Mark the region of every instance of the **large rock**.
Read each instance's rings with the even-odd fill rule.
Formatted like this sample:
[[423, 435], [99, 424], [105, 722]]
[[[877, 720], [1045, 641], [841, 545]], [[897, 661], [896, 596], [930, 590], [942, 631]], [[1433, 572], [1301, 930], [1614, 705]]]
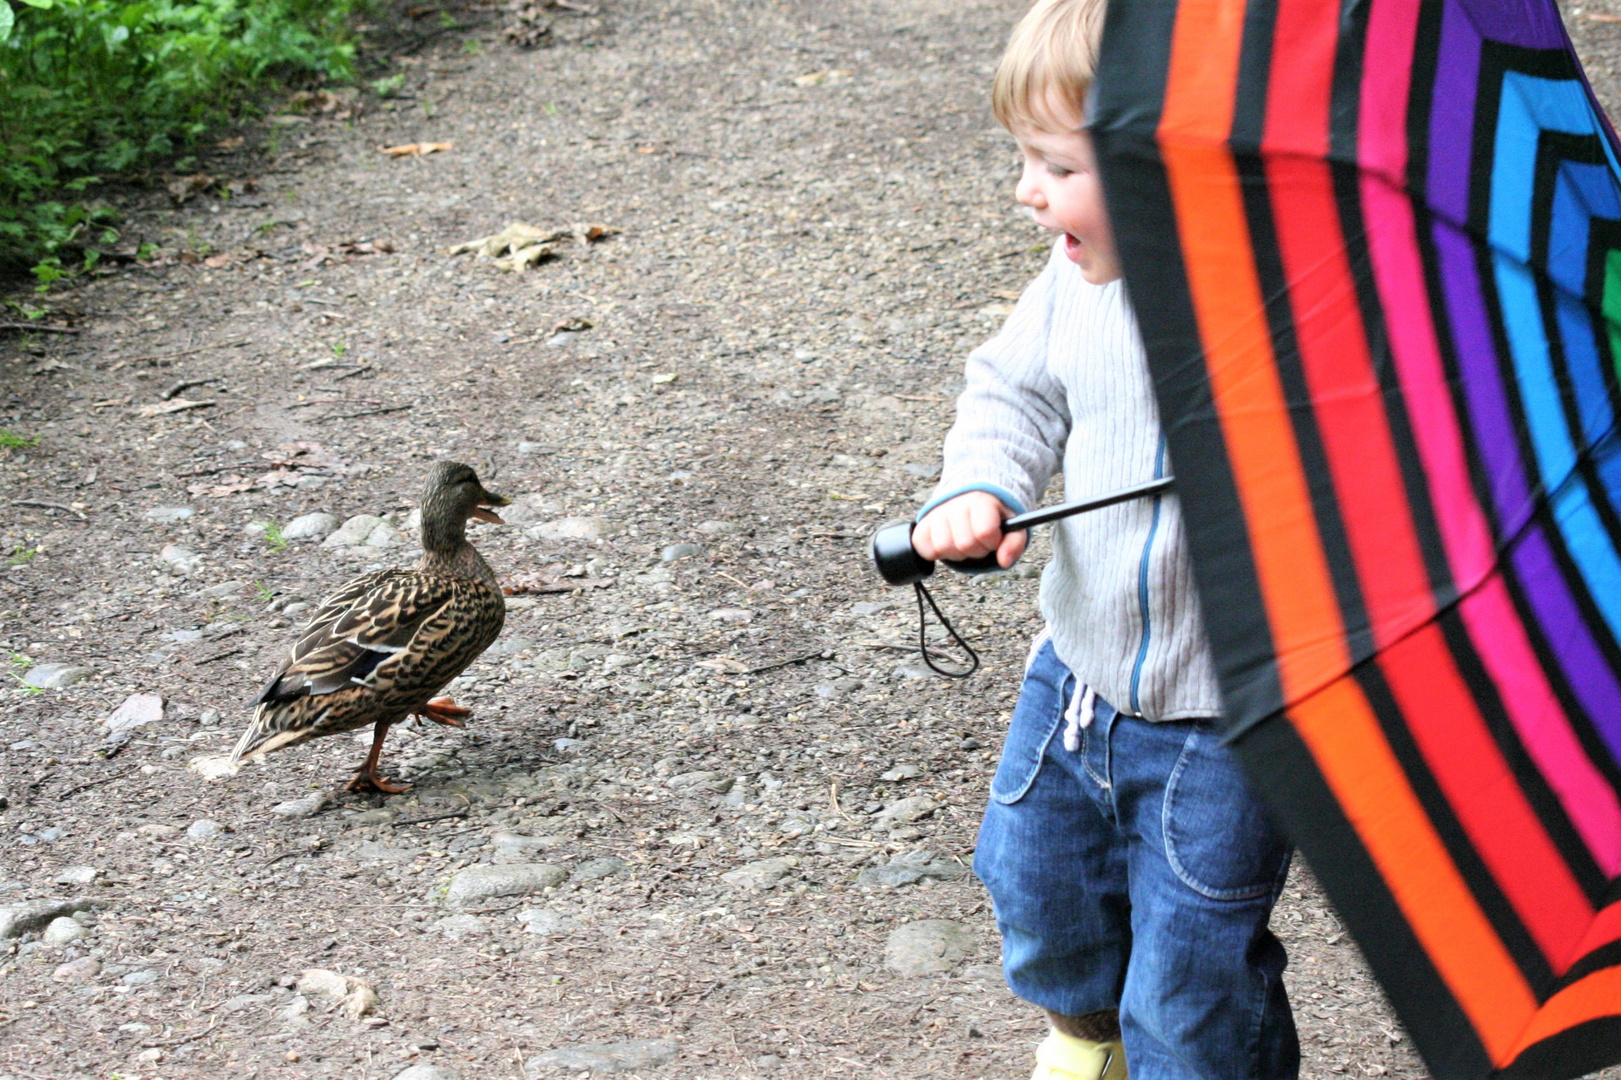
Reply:
[[497, 866], [481, 865], [467, 868], [453, 877], [444, 898], [446, 903], [458, 906], [472, 906], [490, 899], [511, 896], [519, 896], [559, 886], [567, 879], [567, 873], [556, 865], [528, 863]]
[[949, 970], [974, 953], [976, 944], [973, 931], [963, 924], [948, 920], [922, 920], [903, 925], [891, 933], [886, 943], [884, 959], [886, 968], [903, 976], [914, 976], [938, 974]]
[[531, 1059], [524, 1066], [526, 1077], [536, 1077], [548, 1070], [559, 1070], [601, 1072], [625, 1072], [654, 1068], [674, 1061], [678, 1054], [676, 1043], [660, 1040], [631, 1040], [626, 1042], [599, 1044], [578, 1044], [558, 1048]]
[[929, 796], [920, 795], [899, 800], [889, 805], [879, 814], [875, 825], [880, 828], [889, 828], [901, 824], [909, 824], [930, 816], [939, 808], [939, 804]]
[[110, 736], [162, 721], [164, 714], [164, 705], [162, 697], [156, 694], [134, 694], [128, 696], [101, 725]]
[[288, 540], [323, 540], [339, 529], [341, 523], [335, 515], [323, 512], [313, 512], [295, 518], [282, 528], [281, 535]]
[[34, 665], [24, 673], [22, 680], [24, 686], [42, 689], [54, 689], [67, 687], [91, 677], [94, 673], [92, 668], [62, 663], [43, 663]]
[[361, 514], [352, 517], [345, 521], [322, 542], [324, 548], [337, 548], [358, 546], [366, 544], [374, 530], [379, 526], [385, 524], [382, 518], [371, 515]]
[[19, 937], [23, 934], [41, 929], [57, 918], [92, 909], [99, 905], [94, 901], [80, 899], [76, 900], [41, 900], [8, 905], [0, 907], [0, 940]]

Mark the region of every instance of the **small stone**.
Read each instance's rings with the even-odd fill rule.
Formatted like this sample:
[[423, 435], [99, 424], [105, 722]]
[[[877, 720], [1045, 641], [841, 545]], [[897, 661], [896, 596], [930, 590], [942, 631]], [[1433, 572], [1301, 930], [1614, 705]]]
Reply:
[[67, 917], [58, 917], [50, 922], [42, 934], [41, 938], [47, 946], [60, 947], [89, 935], [87, 929], [73, 918]]
[[582, 882], [600, 879], [620, 873], [627, 869], [627, 865], [623, 860], [608, 856], [588, 860], [579, 864], [571, 877], [573, 881]]
[[578, 1044], [558, 1048], [531, 1059], [524, 1066], [526, 1076], [533, 1077], [548, 1069], [599, 1072], [627, 1072], [659, 1067], [676, 1059], [679, 1047], [673, 1042], [658, 1040], [632, 1040], [624, 1042], [600, 1044]]
[[150, 509], [143, 514], [143, 519], [159, 524], [172, 524], [192, 518], [195, 512], [192, 508], [184, 506], [176, 506], [174, 507], [161, 507]]
[[791, 857], [760, 859], [737, 869], [721, 875], [721, 880], [737, 888], [762, 890], [772, 888], [792, 871], [798, 860]]
[[324, 512], [313, 512], [296, 517], [282, 527], [281, 534], [286, 540], [323, 540], [339, 529], [341, 523], [335, 515]]
[[125, 974], [119, 979], [124, 985], [135, 987], [150, 985], [159, 981], [162, 976], [156, 969], [139, 969]]
[[535, 854], [553, 849], [563, 844], [563, 838], [556, 836], [542, 836], [538, 837], [499, 831], [492, 835], [492, 844], [495, 848], [494, 862], [499, 864], [527, 863], [532, 861]]
[[605, 518], [584, 516], [579, 517], [567, 517], [538, 524], [525, 530], [525, 534], [533, 539], [550, 540], [595, 540], [611, 535], [615, 529]]
[[465, 937], [489, 934], [490, 929], [486, 921], [475, 915], [463, 913], [446, 917], [433, 924], [435, 930], [452, 940], [460, 940]]
[[976, 942], [973, 931], [963, 924], [948, 920], [922, 920], [900, 926], [890, 934], [885, 947], [884, 963], [889, 970], [908, 977], [941, 973], [949, 970], [975, 952]]
[[270, 1002], [274, 1000], [274, 995], [249, 993], [235, 996], [225, 1001], [221, 1007], [223, 1011], [230, 1013], [245, 1011]]
[[381, 518], [371, 515], [361, 514], [350, 518], [322, 541], [322, 548], [341, 548], [358, 546], [366, 543], [373, 530], [383, 523]]
[[710, 612], [708, 617], [712, 620], [730, 623], [747, 623], [752, 621], [753, 613], [747, 609], [727, 607], [723, 607]]
[[548, 338], [546, 345], [553, 347], [563, 347], [567, 346], [576, 340], [581, 336], [579, 332], [575, 331], [561, 331]]
[[397, 862], [408, 861], [418, 853], [415, 849], [394, 846], [383, 842], [369, 841], [361, 844], [354, 852], [353, 857], [356, 861], [367, 862]]
[[212, 599], [221, 599], [235, 596], [241, 594], [247, 586], [242, 580], [231, 580], [206, 587], [200, 590], [200, 595]]
[[669, 545], [662, 549], [660, 558], [663, 563], [671, 563], [703, 554], [704, 548], [701, 544], [683, 542]]
[[892, 863], [881, 867], [870, 867], [861, 871], [857, 879], [857, 885], [893, 889], [917, 883], [924, 876], [915, 869]]
[[83, 885], [91, 884], [101, 872], [97, 868], [85, 865], [78, 865], [64, 868], [52, 880], [58, 884]]
[[892, 609], [896, 606], [892, 601], [862, 601], [854, 604], [851, 609], [853, 614], [859, 617], [866, 617]]
[[180, 545], [168, 544], [159, 551], [158, 559], [173, 571], [186, 576], [194, 573], [201, 567], [202, 557], [199, 553]]
[[676, 791], [707, 791], [723, 793], [729, 789], [736, 778], [708, 770], [683, 773], [672, 777], [666, 781], [666, 786]]
[[567, 878], [566, 872], [556, 865], [531, 863], [499, 866], [474, 866], [460, 872], [452, 879], [444, 898], [447, 904], [469, 906], [492, 898], [522, 895], [561, 885]]
[[527, 908], [517, 912], [517, 920], [523, 924], [524, 932], [537, 935], [556, 936], [571, 932], [576, 926], [575, 921], [568, 916], [555, 911], [539, 908]]
[[559, 738], [552, 741], [555, 750], [561, 753], [580, 753], [589, 747], [589, 743], [585, 740], [570, 738]]
[[891, 679], [898, 682], [911, 681], [923, 681], [932, 678], [932, 673], [928, 667], [921, 663], [898, 664], [891, 672]]
[[924, 775], [923, 770], [915, 764], [903, 763], [894, 766], [882, 774], [880, 778], [885, 781], [890, 783], [920, 778]]
[[58, 965], [52, 973], [52, 980], [59, 982], [87, 982], [93, 979], [101, 972], [102, 966], [101, 961], [94, 957], [86, 956]]
[[528, 456], [538, 454], [546, 454], [551, 448], [546, 444], [530, 441], [519, 441], [516, 445], [516, 452], [522, 456]]
[[818, 683], [814, 688], [814, 692], [819, 698], [830, 699], [836, 698], [842, 695], [843, 691], [834, 684], [830, 682]]
[[903, 471], [912, 476], [921, 479], [933, 479], [939, 476], [941, 472], [941, 463], [923, 463], [909, 462], [902, 466]]
[[433, 1064], [416, 1064], [407, 1068], [395, 1076], [392, 1080], [459, 1080], [459, 1075], [453, 1071]]
[[357, 1019], [380, 1006], [380, 1000], [368, 982], [357, 978], [347, 976], [325, 969], [307, 969], [295, 983], [296, 992], [306, 996], [319, 996], [342, 1002], [343, 1012], [351, 1019]]
[[135, 1056], [135, 1061], [144, 1064], [154, 1064], [161, 1063], [165, 1058], [165, 1054], [163, 1049], [158, 1047], [151, 1047], [143, 1050]]
[[708, 520], [696, 525], [697, 531], [706, 535], [725, 535], [737, 532], [737, 525], [733, 522], [718, 520]]
[[55, 689], [68, 687], [91, 677], [94, 673], [92, 668], [62, 663], [43, 663], [34, 665], [23, 674], [22, 681], [24, 686], [42, 689]]
[[216, 838], [224, 832], [223, 827], [218, 823], [210, 819], [199, 819], [187, 827], [185, 834], [188, 839], [195, 841], [204, 841]]
[[290, 620], [296, 620], [312, 610], [313, 605], [304, 601], [295, 601], [282, 608], [281, 613], [284, 617]]
[[880, 827], [891, 827], [898, 824], [909, 824], [930, 816], [939, 808], [939, 804], [929, 796], [920, 795], [899, 800], [891, 804], [878, 815]]
[[280, 817], [292, 819], [307, 818], [319, 812], [327, 804], [327, 795], [323, 792], [316, 792], [298, 799], [283, 802], [271, 808], [271, 812]]
[[135, 694], [127, 697], [109, 717], [101, 723], [108, 735], [115, 735], [163, 720], [163, 698], [156, 694]]

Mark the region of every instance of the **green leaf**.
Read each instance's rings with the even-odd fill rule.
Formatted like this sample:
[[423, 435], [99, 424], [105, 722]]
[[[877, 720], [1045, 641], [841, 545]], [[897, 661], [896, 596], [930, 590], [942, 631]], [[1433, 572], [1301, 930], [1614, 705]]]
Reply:
[[0, 0], [0, 44], [6, 42], [10, 36], [15, 23], [15, 16], [7, 0]]
[[56, 0], [22, 0], [22, 2], [32, 7], [43, 10], [48, 10], [56, 6]]

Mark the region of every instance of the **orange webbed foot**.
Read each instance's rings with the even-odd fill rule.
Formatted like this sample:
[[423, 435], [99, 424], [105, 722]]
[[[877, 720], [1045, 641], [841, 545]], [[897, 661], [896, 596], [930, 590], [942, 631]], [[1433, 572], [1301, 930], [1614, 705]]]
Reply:
[[369, 770], [362, 768], [346, 786], [345, 790], [358, 792], [375, 791], [387, 795], [398, 794], [410, 790], [412, 785], [408, 783], [396, 783], [378, 774], [375, 769]]
[[463, 719], [471, 715], [471, 710], [456, 704], [451, 698], [445, 697], [428, 702], [418, 714], [430, 721], [443, 725], [458, 728], [466, 727]]

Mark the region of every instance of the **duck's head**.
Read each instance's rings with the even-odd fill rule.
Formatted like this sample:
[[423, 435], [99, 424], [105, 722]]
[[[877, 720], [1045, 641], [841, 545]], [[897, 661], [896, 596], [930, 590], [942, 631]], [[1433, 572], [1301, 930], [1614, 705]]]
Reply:
[[422, 502], [422, 527], [424, 547], [431, 549], [449, 544], [459, 544], [465, 535], [465, 523], [470, 518], [500, 524], [503, 520], [490, 508], [510, 505], [510, 499], [491, 492], [484, 487], [471, 467], [457, 462], [439, 462], [429, 471]]

